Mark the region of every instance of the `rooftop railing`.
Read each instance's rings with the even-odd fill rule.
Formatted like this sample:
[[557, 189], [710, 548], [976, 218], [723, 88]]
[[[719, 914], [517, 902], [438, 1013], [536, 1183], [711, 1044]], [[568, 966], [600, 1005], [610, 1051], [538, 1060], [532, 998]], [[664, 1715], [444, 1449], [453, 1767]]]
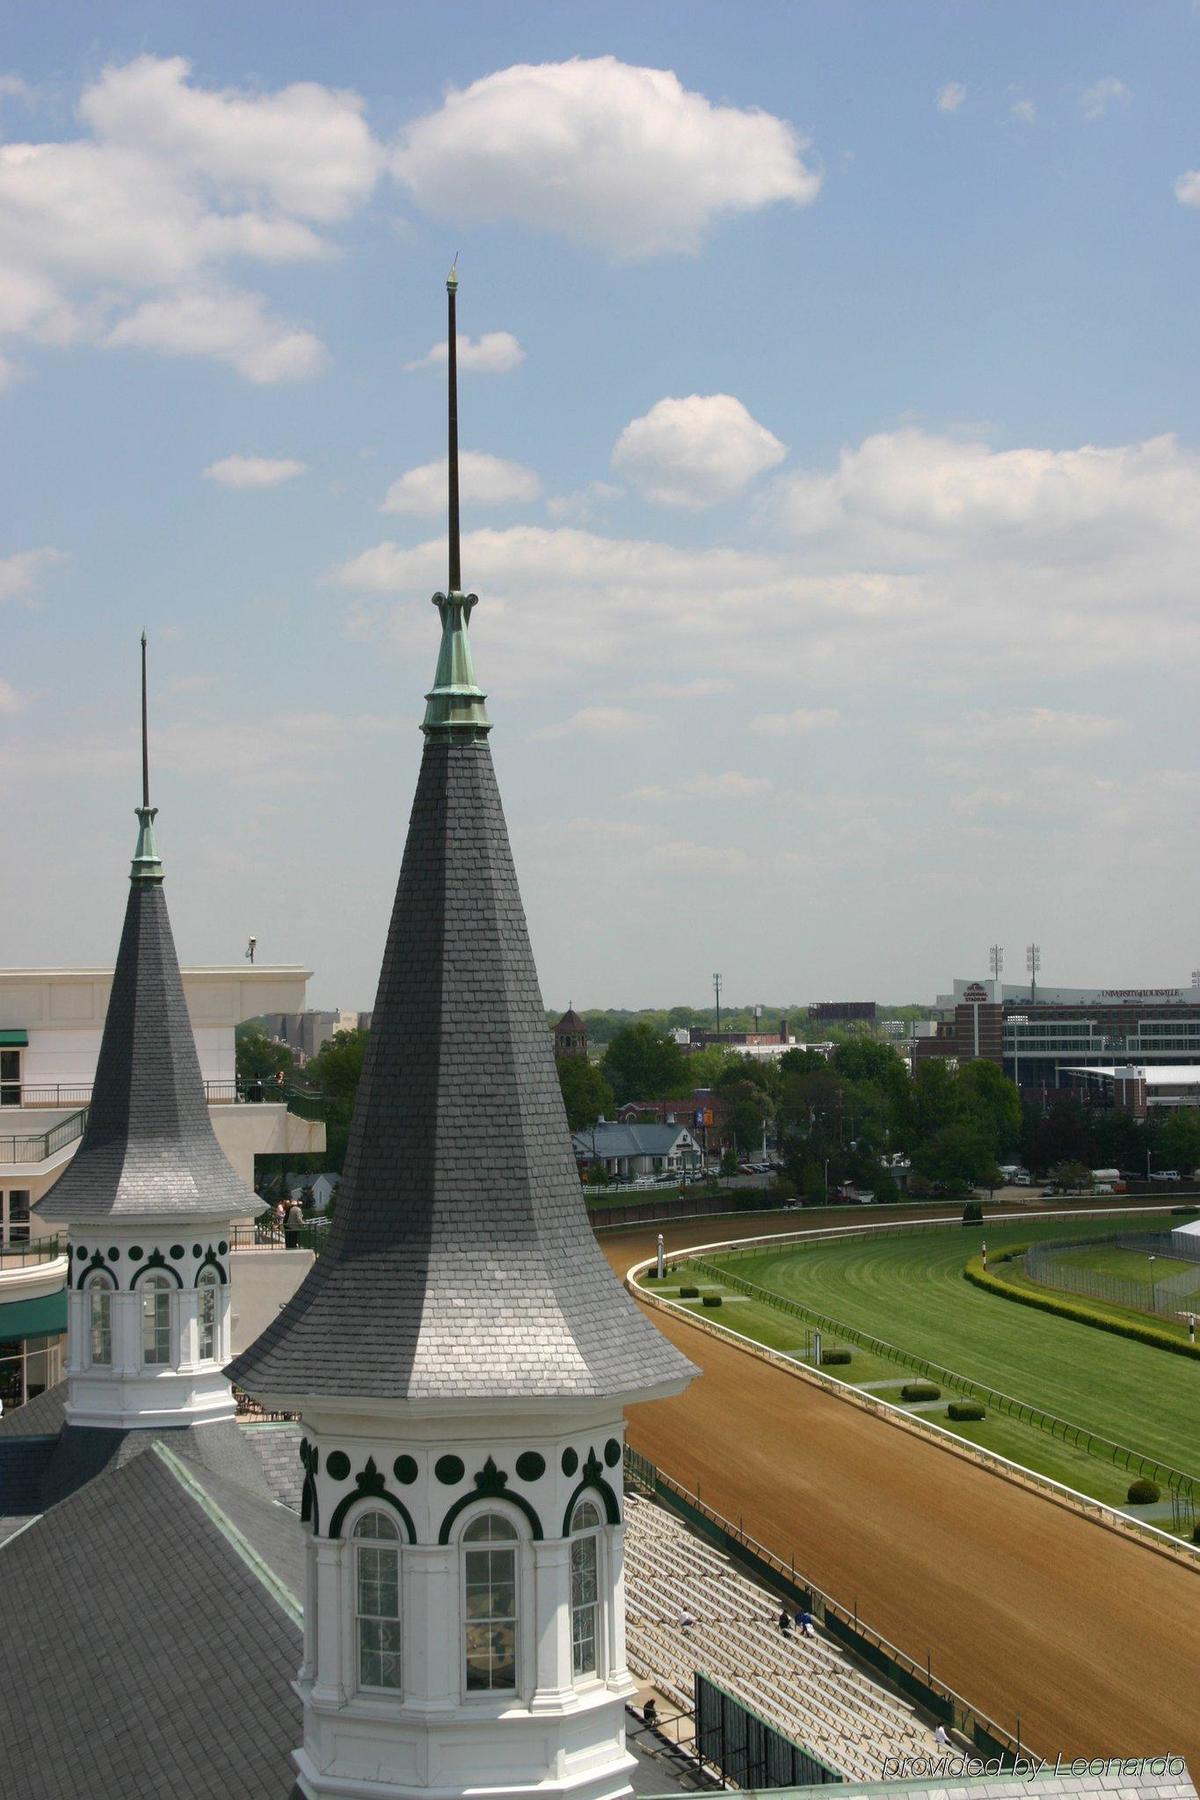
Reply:
[[67, 1255], [67, 1240], [65, 1235], [53, 1234], [22, 1242], [0, 1243], [0, 1273], [32, 1263], [52, 1261], [61, 1255]]
[[47, 1160], [81, 1137], [86, 1123], [88, 1109], [85, 1105], [43, 1133], [0, 1136], [0, 1166], [31, 1164]]

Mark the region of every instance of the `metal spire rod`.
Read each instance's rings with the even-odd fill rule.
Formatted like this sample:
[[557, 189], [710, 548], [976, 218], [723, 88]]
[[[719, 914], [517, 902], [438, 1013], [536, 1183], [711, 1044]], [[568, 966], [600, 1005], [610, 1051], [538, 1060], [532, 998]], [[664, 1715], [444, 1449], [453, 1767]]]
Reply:
[[448, 489], [449, 511], [449, 572], [448, 590], [451, 595], [462, 592], [460, 555], [458, 419], [457, 399], [456, 293], [458, 281], [456, 270], [457, 255], [447, 278], [448, 308]]
[[141, 637], [141, 722], [142, 744], [142, 808], [149, 808], [148, 720], [147, 707], [147, 636], [144, 630]]

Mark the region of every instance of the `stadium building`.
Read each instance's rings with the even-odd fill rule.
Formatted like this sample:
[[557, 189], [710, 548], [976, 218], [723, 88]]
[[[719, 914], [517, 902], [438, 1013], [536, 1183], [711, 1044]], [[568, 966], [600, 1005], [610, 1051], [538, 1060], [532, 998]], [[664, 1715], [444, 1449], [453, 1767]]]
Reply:
[[984, 1059], [998, 1063], [1022, 1090], [1034, 1095], [1046, 1089], [1083, 1086], [1105, 1088], [1111, 1098], [1134, 1092], [1138, 1083], [1153, 1090], [1164, 1085], [1154, 1077], [1166, 1069], [1200, 1067], [1200, 983], [1185, 987], [1108, 988], [1092, 989], [1021, 985], [957, 978], [950, 993], [937, 996], [937, 1035], [916, 1040], [914, 1052], [917, 1063], [936, 1056], [964, 1061]]

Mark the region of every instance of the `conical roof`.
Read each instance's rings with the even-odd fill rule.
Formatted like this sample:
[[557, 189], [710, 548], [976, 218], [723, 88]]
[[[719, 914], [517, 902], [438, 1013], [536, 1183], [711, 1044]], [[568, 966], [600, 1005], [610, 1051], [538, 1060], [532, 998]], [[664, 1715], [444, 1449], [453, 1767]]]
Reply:
[[482, 733], [462, 742], [432, 732], [426, 741], [330, 1242], [293, 1299], [230, 1370], [231, 1379], [253, 1392], [415, 1400], [610, 1395], [680, 1386], [694, 1371], [636, 1307], [608, 1266], [587, 1220], [488, 743]]
[[558, 1020], [555, 1027], [555, 1032], [575, 1032], [586, 1031], [586, 1021], [574, 1010], [572, 1005]]
[[225, 1220], [258, 1212], [261, 1203], [230, 1166], [213, 1134], [168, 913], [154, 830], [155, 812], [144, 789], [131, 883], [86, 1126], [79, 1148], [55, 1184], [35, 1206], [40, 1220], [76, 1224], [125, 1219]]

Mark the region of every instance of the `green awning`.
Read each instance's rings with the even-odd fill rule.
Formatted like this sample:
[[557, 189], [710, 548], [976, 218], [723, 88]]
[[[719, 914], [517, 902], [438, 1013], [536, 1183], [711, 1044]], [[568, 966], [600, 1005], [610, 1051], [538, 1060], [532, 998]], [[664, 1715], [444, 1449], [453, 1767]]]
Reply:
[[28, 1033], [26, 1029], [20, 1028], [0, 1029], [0, 1047], [26, 1047], [28, 1043]]
[[0, 1342], [56, 1335], [67, 1330], [67, 1292], [63, 1289], [55, 1293], [37, 1298], [0, 1304]]

